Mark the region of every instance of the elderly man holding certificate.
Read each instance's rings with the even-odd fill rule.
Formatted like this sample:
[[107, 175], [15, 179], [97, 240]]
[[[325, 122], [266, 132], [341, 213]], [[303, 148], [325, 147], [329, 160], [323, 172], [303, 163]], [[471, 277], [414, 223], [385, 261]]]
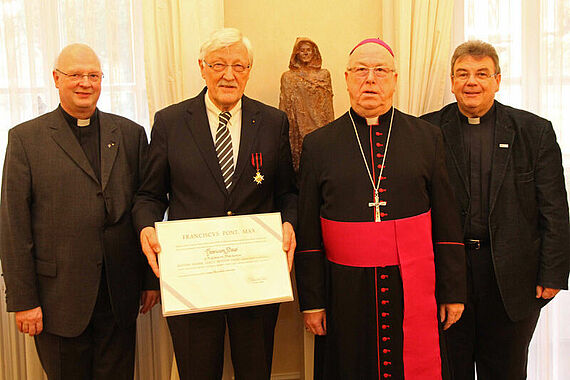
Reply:
[[[207, 86], [198, 96], [166, 108], [156, 114], [152, 134], [148, 168], [133, 209], [134, 222], [140, 232], [141, 243], [150, 265], [158, 277], [157, 253], [162, 252], [161, 262], [174, 249], [176, 258], [161, 268], [160, 274], [166, 275], [167, 265], [174, 269], [178, 279], [185, 277], [211, 278], [225, 273], [230, 276], [248, 263], [259, 268], [273, 260], [268, 253], [277, 240], [279, 255], [285, 269], [285, 256], [290, 268], [296, 243], [293, 229], [296, 219], [297, 196], [288, 137], [289, 127], [286, 114], [243, 95], [253, 62], [251, 43], [237, 29], [224, 29], [215, 33], [200, 49], [199, 67]], [[223, 309], [209, 304], [203, 312], [167, 317], [181, 379], [221, 379], [225, 329], [228, 324], [235, 378], [254, 379], [270, 379], [274, 331], [279, 307], [278, 303], [243, 307], [238, 302]], [[248, 271], [245, 282], [264, 285], [274, 276], [263, 269]], [[226, 285], [215, 283], [202, 289], [215, 298], [237, 284]], [[163, 277], [163, 296], [167, 290], [190, 311], [196, 301], [177, 293], [178, 289], [165, 289]], [[159, 223], [167, 209], [171, 227]], [[206, 218], [189, 222], [179, 220]], [[162, 247], [158, 244], [157, 231], [161, 239]], [[257, 214], [276, 212], [274, 216]], [[283, 274], [276, 263], [276, 272]], [[277, 298], [266, 302], [278, 302]], [[281, 228], [279, 218], [284, 222]]]

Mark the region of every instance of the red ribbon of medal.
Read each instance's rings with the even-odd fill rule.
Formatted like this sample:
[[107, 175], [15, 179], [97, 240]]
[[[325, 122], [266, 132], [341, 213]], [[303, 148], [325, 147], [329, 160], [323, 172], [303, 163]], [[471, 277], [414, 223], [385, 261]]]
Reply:
[[251, 161], [252, 165], [256, 170], [256, 173], [252, 180], [258, 185], [261, 184], [264, 178], [260, 171], [262, 167], [262, 153], [260, 152], [258, 153], [252, 153], [251, 157]]

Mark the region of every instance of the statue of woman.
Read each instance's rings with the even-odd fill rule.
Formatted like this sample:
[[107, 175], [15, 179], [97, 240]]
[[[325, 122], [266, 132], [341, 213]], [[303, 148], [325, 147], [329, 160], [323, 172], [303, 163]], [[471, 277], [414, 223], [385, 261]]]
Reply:
[[287, 113], [290, 125], [289, 135], [294, 167], [298, 173], [303, 138], [309, 133], [325, 125], [334, 120], [334, 116], [332, 99], [333, 95], [329, 70], [321, 69], [322, 59], [317, 46], [311, 39], [300, 37], [296, 39], [289, 65], [290, 70], [283, 73], [281, 79], [281, 88], [279, 108]]

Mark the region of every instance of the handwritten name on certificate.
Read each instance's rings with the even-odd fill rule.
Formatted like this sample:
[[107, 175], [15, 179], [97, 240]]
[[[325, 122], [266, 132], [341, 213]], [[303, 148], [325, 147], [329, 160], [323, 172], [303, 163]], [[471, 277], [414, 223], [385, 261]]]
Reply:
[[292, 290], [286, 255], [282, 249], [282, 229], [280, 213], [263, 214], [158, 222], [155, 226], [161, 248], [159, 258], [161, 291], [163, 315], [167, 316], [265, 304], [289, 301], [293, 300]]

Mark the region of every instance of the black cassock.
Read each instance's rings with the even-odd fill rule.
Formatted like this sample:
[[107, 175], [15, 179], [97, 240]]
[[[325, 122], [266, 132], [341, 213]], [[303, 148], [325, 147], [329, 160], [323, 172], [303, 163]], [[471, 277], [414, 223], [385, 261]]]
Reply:
[[[374, 208], [368, 204], [374, 201], [374, 191], [355, 134], [353, 125], [348, 112], [332, 123], [308, 135], [304, 142], [301, 160], [301, 181], [299, 199], [299, 222], [297, 236], [298, 246], [295, 260], [296, 276], [301, 310], [327, 309], [327, 337], [317, 341], [316, 365], [323, 379], [402, 379], [404, 375], [404, 351], [402, 322], [405, 308], [400, 266], [363, 267], [338, 264], [327, 259], [321, 231], [321, 219], [339, 222], [374, 222]], [[380, 116], [376, 125], [367, 125], [367, 121], [350, 109], [359, 135], [363, 152], [376, 184], [385, 158], [379, 190], [382, 221], [398, 220], [424, 214], [431, 210], [431, 217], [435, 266], [435, 294], [438, 303], [464, 303], [466, 296], [464, 250], [458, 212], [446, 172], [442, 137], [438, 128], [417, 118], [394, 110], [393, 123], [386, 151], [386, 146], [392, 110]], [[359, 246], [353, 246], [355, 256], [359, 254]], [[426, 318], [437, 318], [432, 314]]]

